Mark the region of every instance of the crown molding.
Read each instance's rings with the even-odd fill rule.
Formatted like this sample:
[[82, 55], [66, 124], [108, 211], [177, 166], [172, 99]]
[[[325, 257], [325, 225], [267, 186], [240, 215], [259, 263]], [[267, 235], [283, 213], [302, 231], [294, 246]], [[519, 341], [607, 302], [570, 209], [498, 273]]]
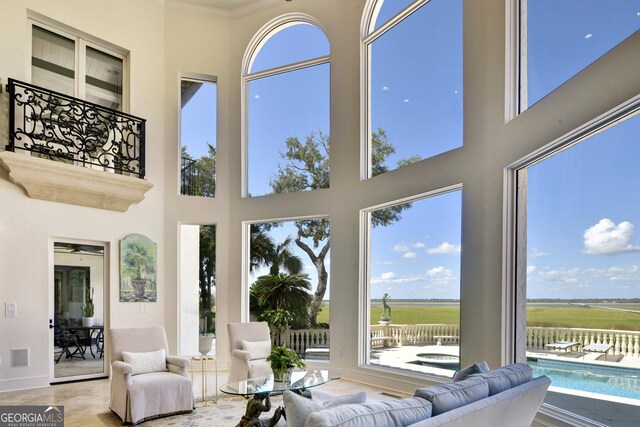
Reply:
[[284, 4], [284, 0], [261, 0], [244, 6], [240, 6], [232, 9], [224, 9], [197, 3], [189, 0], [165, 0], [165, 6], [193, 13], [221, 18], [234, 19], [245, 16], [283, 4]]

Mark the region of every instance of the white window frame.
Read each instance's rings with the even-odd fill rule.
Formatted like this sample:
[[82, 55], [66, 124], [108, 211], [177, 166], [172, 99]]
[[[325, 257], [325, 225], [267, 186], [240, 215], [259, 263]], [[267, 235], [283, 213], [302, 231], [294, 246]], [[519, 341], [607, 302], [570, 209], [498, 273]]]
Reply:
[[276, 18], [267, 23], [254, 35], [245, 52], [242, 62], [241, 103], [241, 120], [242, 124], [241, 135], [241, 155], [242, 159], [241, 172], [241, 198], [249, 197], [249, 140], [248, 123], [249, 93], [248, 86], [251, 81], [325, 64], [330, 64], [330, 54], [273, 68], [257, 72], [250, 73], [254, 61], [261, 49], [273, 35], [289, 27], [300, 24], [308, 24], [320, 29], [328, 40], [325, 29], [318, 20], [309, 15], [301, 13], [291, 13]]
[[122, 101], [120, 111], [128, 113], [130, 101], [129, 92], [129, 53], [127, 50], [58, 22], [45, 17], [29, 10], [27, 46], [27, 62], [26, 73], [28, 82], [32, 82], [32, 60], [33, 54], [32, 50], [33, 32], [33, 27], [35, 26], [74, 41], [75, 53], [75, 66], [74, 81], [75, 87], [73, 96], [79, 99], [86, 100], [86, 85], [85, 81], [86, 71], [86, 55], [87, 47], [89, 47], [122, 60], [123, 65], [122, 86]]
[[[437, 382], [449, 382], [449, 379], [427, 373], [409, 372], [403, 369], [380, 365], [370, 364], [370, 302], [371, 294], [370, 290], [371, 270], [371, 213], [380, 209], [409, 202], [414, 202], [431, 198], [457, 191], [464, 191], [461, 183], [446, 187], [369, 207], [360, 210], [360, 221], [359, 264], [360, 268], [359, 275], [360, 288], [359, 295], [359, 317], [360, 321], [358, 329], [358, 367], [381, 372], [391, 372], [401, 375], [413, 377], [418, 376], [431, 379]], [[463, 285], [461, 277], [460, 284], [461, 291]], [[462, 265], [462, 253], [461, 255], [461, 267]], [[459, 347], [462, 348], [462, 340]]]
[[[328, 219], [331, 225], [331, 216], [328, 214], [321, 214], [317, 215], [311, 215], [297, 216], [278, 218], [260, 219], [250, 220], [242, 222], [242, 265], [241, 288], [241, 299], [240, 322], [250, 322], [250, 277], [251, 279], [250, 266], [251, 256], [250, 251], [251, 225], [256, 224], [286, 222], [291, 222], [309, 220], [324, 219]], [[329, 278], [332, 276], [331, 267], [331, 263], [327, 267]], [[329, 240], [331, 240], [331, 234], [329, 234]]]

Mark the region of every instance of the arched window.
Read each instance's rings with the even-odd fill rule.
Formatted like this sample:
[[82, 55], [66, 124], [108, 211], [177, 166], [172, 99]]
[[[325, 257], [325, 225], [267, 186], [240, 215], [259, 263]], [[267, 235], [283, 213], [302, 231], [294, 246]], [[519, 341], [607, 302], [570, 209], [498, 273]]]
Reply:
[[425, 158], [431, 157], [463, 145], [463, 83], [462, 52], [462, 0], [441, 0], [393, 1], [378, 0], [368, 2], [363, 15], [362, 26], [363, 58], [363, 75], [366, 91], [363, 95], [363, 171], [361, 176], [365, 179]]
[[255, 35], [246, 52], [243, 64], [244, 114], [243, 155], [243, 194], [246, 197], [329, 188], [329, 88], [330, 74], [328, 41], [318, 22], [310, 16], [301, 14], [292, 14], [277, 18], [266, 25]]

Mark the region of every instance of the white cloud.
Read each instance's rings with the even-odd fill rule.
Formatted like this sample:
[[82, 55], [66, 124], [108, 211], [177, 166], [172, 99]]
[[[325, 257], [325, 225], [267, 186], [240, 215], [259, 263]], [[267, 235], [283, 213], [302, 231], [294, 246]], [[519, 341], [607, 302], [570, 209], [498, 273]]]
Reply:
[[392, 280], [396, 278], [398, 276], [393, 272], [385, 272], [381, 274], [380, 279], [384, 281]]
[[417, 242], [413, 244], [412, 247], [420, 249], [420, 248], [424, 248], [425, 246], [425, 244], [421, 242]]
[[593, 35], [590, 33], [586, 34], [584, 37], [585, 39], [589, 39], [592, 38]]
[[399, 243], [393, 246], [392, 250], [396, 252], [402, 252], [400, 253], [408, 252], [410, 251], [410, 247], [408, 245]]
[[537, 248], [533, 248], [530, 255], [533, 258], [538, 258], [550, 255], [550, 253], [542, 251], [541, 251]]
[[532, 265], [528, 265], [530, 266], [527, 266], [527, 274], [532, 274], [534, 271], [535, 273], [536, 267]]
[[408, 99], [409, 98], [403, 100], [404, 103], [408, 103], [411, 101]]
[[383, 85], [382, 90], [387, 91], [389, 89], [388, 86], [384, 86]]
[[403, 254], [403, 258], [411, 259], [415, 259], [417, 256], [417, 254], [413, 252], [407, 252]]
[[420, 275], [399, 276], [393, 272], [384, 272], [379, 277], [375, 277], [370, 280], [372, 285], [384, 283], [389, 284], [403, 284], [419, 282], [423, 282], [429, 286], [427, 287], [441, 285], [449, 285], [457, 283], [458, 279], [452, 270], [448, 269], [443, 266], [439, 266], [431, 269], [426, 272], [426, 274]]
[[551, 268], [547, 267], [539, 268], [532, 266], [527, 267], [528, 279], [533, 282], [560, 283], [572, 284], [579, 283], [581, 287], [589, 285], [602, 285], [607, 282], [622, 282], [637, 283], [640, 279], [640, 267], [636, 265], [626, 267], [588, 268]]
[[626, 220], [617, 225], [608, 218], [603, 218], [595, 225], [585, 230], [584, 235], [584, 248], [583, 252], [590, 254], [611, 255], [626, 252], [640, 250], [640, 246], [631, 245], [630, 242], [633, 236], [634, 225]]
[[256, 94], [254, 97], [255, 99], [259, 99], [260, 97], [261, 96]]
[[445, 241], [436, 247], [427, 249], [427, 254], [453, 254], [453, 255], [461, 253], [461, 245], [455, 245]]
[[444, 267], [445, 266], [440, 266], [431, 269], [427, 271], [427, 275], [430, 279], [431, 283], [437, 285], [445, 285], [450, 284], [456, 282], [456, 278], [453, 271]]

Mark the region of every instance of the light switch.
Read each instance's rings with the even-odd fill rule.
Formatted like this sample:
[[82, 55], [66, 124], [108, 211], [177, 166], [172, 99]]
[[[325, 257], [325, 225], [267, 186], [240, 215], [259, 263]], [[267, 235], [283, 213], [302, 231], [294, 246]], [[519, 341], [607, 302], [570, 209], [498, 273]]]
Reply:
[[148, 311], [147, 308], [147, 304], [145, 303], [140, 303], [140, 313], [146, 313]]
[[17, 317], [17, 304], [14, 302], [9, 302], [5, 303], [5, 317], [9, 318], [13, 318]]

